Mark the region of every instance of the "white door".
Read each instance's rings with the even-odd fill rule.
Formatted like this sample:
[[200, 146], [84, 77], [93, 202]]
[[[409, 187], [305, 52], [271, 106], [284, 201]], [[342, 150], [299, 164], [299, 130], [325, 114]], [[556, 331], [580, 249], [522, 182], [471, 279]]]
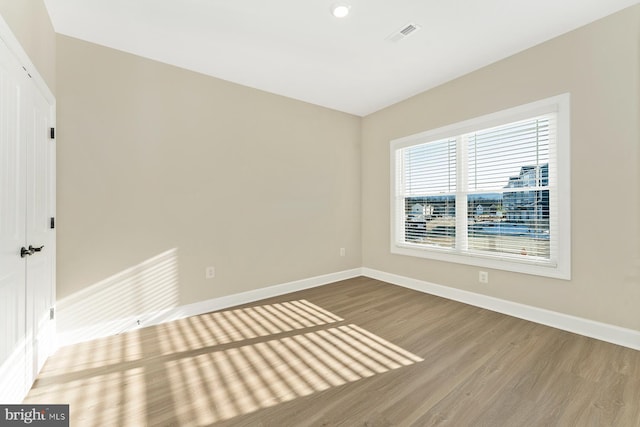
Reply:
[[[52, 212], [52, 201], [55, 193], [51, 185], [53, 166], [51, 162], [53, 148], [47, 138], [52, 109], [36, 88], [27, 73], [0, 38], [0, 403], [19, 403], [23, 398], [52, 348], [54, 331], [53, 322], [48, 321], [49, 308], [53, 306], [54, 235], [46, 220]], [[28, 251], [30, 245], [37, 248], [44, 245], [41, 252]]]
[[20, 251], [26, 240], [26, 145], [21, 143], [22, 133], [20, 127], [21, 103], [21, 90], [24, 85], [25, 76], [19, 72], [20, 67], [4, 44], [0, 39], [0, 127], [0, 365], [0, 402], [15, 402], [16, 393], [23, 393], [26, 389], [26, 320], [26, 260], [20, 256]]
[[54, 144], [50, 138], [50, 107], [46, 100], [35, 90], [32, 94], [33, 99], [28, 103], [31, 107], [26, 116], [27, 161], [26, 243], [35, 251], [27, 259], [26, 280], [27, 288], [26, 325], [27, 331], [32, 331], [32, 342], [27, 345], [28, 351], [33, 350], [32, 354], [27, 353], [27, 360], [33, 362], [31, 369], [27, 369], [27, 379], [30, 386], [43, 365], [55, 341], [53, 325], [50, 321], [50, 309], [53, 305], [53, 291], [51, 286], [53, 274], [53, 232], [50, 226], [50, 220], [52, 216], [51, 201], [52, 164], [50, 160]]

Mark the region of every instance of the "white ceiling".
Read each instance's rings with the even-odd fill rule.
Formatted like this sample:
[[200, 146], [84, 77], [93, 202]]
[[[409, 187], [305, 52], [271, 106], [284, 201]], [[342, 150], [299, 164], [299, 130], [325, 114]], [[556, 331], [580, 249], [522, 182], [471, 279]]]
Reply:
[[[45, 0], [56, 32], [266, 91], [357, 115], [363, 116], [639, 2], [634, 0], [340, 0], [351, 4], [351, 15], [341, 20], [330, 15], [332, 0]], [[422, 28], [400, 42], [388, 41], [387, 37], [409, 23], [418, 24]]]

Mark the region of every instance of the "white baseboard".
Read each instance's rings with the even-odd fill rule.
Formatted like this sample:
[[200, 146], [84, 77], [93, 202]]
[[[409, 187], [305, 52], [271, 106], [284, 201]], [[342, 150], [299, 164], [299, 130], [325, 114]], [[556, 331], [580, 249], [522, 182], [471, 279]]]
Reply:
[[[59, 347], [113, 335], [140, 328], [159, 324], [261, 300], [360, 276], [364, 276], [396, 285], [501, 313], [630, 348], [640, 350], [640, 331], [625, 328], [501, 299], [389, 273], [364, 267], [295, 281], [208, 300], [150, 313], [146, 313], [83, 328], [59, 333], [57, 337], [57, 342]], [[141, 325], [137, 326], [137, 320], [142, 320]]]
[[545, 325], [589, 337], [630, 348], [640, 351], [640, 331], [638, 331], [552, 311], [462, 290], [367, 268], [362, 268], [362, 275], [371, 278], [407, 288], [457, 301]]
[[[59, 348], [69, 345], [115, 335], [143, 327], [151, 326], [227, 308], [324, 285], [361, 276], [362, 271], [359, 267], [355, 269], [342, 271], [253, 290], [158, 311], [143, 313], [80, 328], [69, 331], [59, 332], [57, 336], [57, 344]], [[139, 326], [137, 320], [141, 321]]]

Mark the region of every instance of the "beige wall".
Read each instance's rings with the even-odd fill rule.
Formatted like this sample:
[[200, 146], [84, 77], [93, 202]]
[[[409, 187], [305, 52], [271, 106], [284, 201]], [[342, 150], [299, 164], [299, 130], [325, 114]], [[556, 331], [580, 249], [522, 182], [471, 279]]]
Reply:
[[[87, 294], [81, 318], [68, 311], [60, 313], [61, 332], [79, 326], [73, 322], [96, 322], [175, 305], [181, 305], [361, 266], [360, 203], [360, 118], [263, 92], [67, 37], [58, 35], [58, 269], [58, 300], [63, 301]], [[205, 266], [216, 266], [216, 279], [205, 280]], [[139, 304], [131, 304], [133, 288], [143, 288]], [[145, 262], [163, 253], [161, 265]], [[340, 247], [346, 248], [347, 257], [339, 257]], [[96, 292], [81, 292], [93, 286]]]
[[[516, 55], [366, 117], [363, 122], [362, 162], [363, 264], [367, 267], [595, 320], [640, 330], [640, 213], [639, 142], [640, 134], [639, 75], [640, 6], [636, 6]], [[572, 217], [572, 281], [563, 281], [501, 271], [490, 271], [490, 284], [478, 284], [478, 268], [390, 254], [389, 209], [389, 140], [570, 91], [572, 98], [571, 141]]]
[[56, 37], [46, 8], [43, 0], [0, 0], [0, 14], [7, 23], [52, 92], [55, 94], [55, 79]]
[[[58, 299], [81, 301], [82, 316], [60, 314], [60, 331], [140, 313], [362, 266], [640, 330], [637, 312], [640, 301], [640, 162], [639, 5], [441, 86], [362, 119], [236, 85], [63, 36], [54, 37], [42, 0], [0, 0], [0, 11], [53, 91], [58, 92]], [[477, 268], [394, 255], [389, 253], [389, 140], [565, 92], [572, 93], [573, 280], [563, 281], [491, 270], [489, 286], [477, 284]], [[217, 278], [204, 280], [204, 267], [215, 265]], [[339, 247], [347, 247], [347, 257], [338, 257]]]

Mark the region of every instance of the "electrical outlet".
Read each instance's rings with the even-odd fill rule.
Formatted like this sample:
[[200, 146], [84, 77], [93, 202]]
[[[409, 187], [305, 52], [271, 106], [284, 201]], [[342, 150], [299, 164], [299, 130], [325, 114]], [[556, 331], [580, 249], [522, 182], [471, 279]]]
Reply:
[[339, 252], [341, 257], [347, 256], [346, 255], [346, 248], [340, 248], [340, 251]]
[[206, 279], [210, 279], [215, 278], [215, 267], [211, 266], [205, 268], [205, 277]]
[[479, 275], [478, 279], [480, 283], [487, 284], [489, 283], [489, 279], [488, 272], [484, 271], [479, 271]]

